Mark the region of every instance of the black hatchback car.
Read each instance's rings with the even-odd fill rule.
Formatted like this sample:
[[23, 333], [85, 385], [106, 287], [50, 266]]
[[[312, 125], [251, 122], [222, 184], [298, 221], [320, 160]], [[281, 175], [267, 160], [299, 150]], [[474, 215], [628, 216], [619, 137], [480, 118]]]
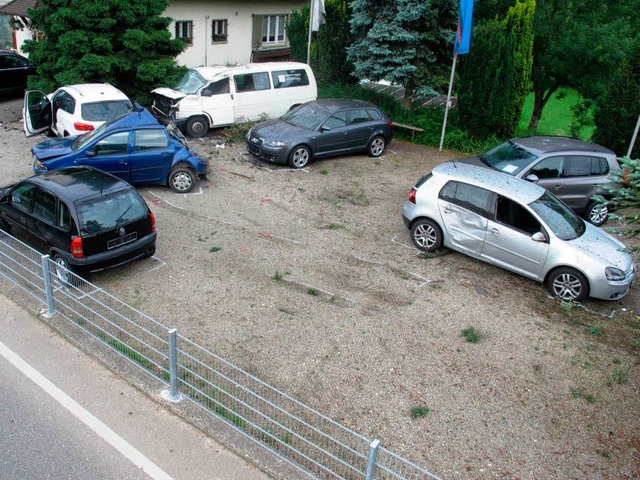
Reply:
[[25, 57], [11, 50], [4, 49], [0, 49], [0, 94], [19, 93], [23, 93], [27, 85], [27, 80], [29, 76], [36, 75], [36, 66]]
[[392, 122], [386, 114], [375, 105], [365, 101], [350, 99], [321, 99], [306, 103], [290, 111], [278, 119], [265, 122], [254, 127], [247, 133], [246, 144], [249, 152], [264, 161], [288, 165], [293, 168], [304, 168], [312, 159], [358, 152], [364, 152], [373, 157], [380, 157], [392, 139]]
[[[67, 168], [28, 178], [12, 186], [0, 189], [0, 228], [45, 254], [49, 254], [57, 265], [78, 273], [92, 272], [112, 268], [137, 259], [149, 257], [155, 253], [156, 237], [154, 216], [138, 192], [128, 183], [108, 173], [85, 166]], [[65, 270], [59, 269], [58, 275]]]

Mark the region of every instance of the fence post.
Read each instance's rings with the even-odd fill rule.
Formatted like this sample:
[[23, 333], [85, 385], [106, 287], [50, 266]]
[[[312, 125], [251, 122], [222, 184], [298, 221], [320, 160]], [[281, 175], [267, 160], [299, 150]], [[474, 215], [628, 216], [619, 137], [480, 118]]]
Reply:
[[169, 362], [170, 384], [170, 391], [169, 396], [170, 400], [176, 402], [180, 400], [180, 395], [178, 391], [178, 380], [177, 357], [177, 329], [174, 328], [168, 331], [169, 339]]
[[374, 480], [375, 476], [376, 466], [376, 460], [378, 451], [380, 444], [380, 440], [376, 439], [371, 442], [368, 455], [367, 466], [365, 476], [365, 480]]
[[54, 315], [55, 311], [51, 278], [49, 264], [49, 255], [41, 255], [41, 262], [43, 270], [44, 283], [46, 296], [47, 310], [44, 315], [48, 318], [52, 317]]

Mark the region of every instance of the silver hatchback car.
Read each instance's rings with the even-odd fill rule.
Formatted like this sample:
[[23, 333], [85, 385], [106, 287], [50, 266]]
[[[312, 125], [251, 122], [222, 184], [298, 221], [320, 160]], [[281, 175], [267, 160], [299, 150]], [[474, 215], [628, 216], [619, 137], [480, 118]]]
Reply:
[[636, 269], [631, 255], [624, 251], [624, 244], [597, 227], [585, 222], [560, 200], [538, 185], [488, 169], [457, 162], [447, 162], [436, 167], [413, 187], [403, 209], [403, 220], [410, 230], [413, 243], [420, 250], [432, 252], [441, 245], [546, 284], [552, 294], [566, 301], [581, 301], [588, 296], [599, 299], [612, 300], [619, 299], [627, 294], [636, 274]]

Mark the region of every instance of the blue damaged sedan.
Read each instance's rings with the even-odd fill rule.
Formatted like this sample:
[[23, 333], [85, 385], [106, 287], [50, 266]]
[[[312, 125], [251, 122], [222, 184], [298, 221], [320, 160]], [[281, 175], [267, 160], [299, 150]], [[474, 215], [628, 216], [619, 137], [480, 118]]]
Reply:
[[36, 175], [71, 166], [88, 165], [110, 173], [134, 185], [168, 185], [175, 193], [186, 193], [192, 190], [196, 183], [198, 177], [205, 177], [209, 170], [208, 160], [193, 155], [187, 146], [184, 138], [178, 130], [163, 126], [147, 109], [140, 107], [133, 111], [106, 123], [91, 132], [81, 135], [47, 140], [36, 145], [32, 149], [34, 160], [33, 168]]

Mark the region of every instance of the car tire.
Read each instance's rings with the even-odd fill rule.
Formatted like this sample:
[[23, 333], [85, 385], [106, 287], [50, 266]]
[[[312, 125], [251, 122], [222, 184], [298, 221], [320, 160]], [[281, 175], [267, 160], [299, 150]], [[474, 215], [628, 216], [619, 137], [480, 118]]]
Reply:
[[588, 296], [589, 290], [589, 286], [588, 281], [584, 275], [575, 269], [567, 267], [562, 267], [555, 270], [549, 275], [547, 283], [547, 288], [552, 295], [559, 298], [564, 301], [570, 301], [579, 302], [583, 300]]
[[411, 228], [411, 238], [414, 245], [420, 250], [427, 252], [433, 252], [442, 245], [443, 237], [442, 231], [438, 224], [429, 219], [420, 219], [413, 224]]
[[154, 255], [156, 251], [156, 247], [154, 247], [145, 252], [143, 258], [150, 258]]
[[298, 169], [303, 168], [307, 166], [311, 159], [311, 153], [308, 147], [300, 145], [294, 148], [291, 152], [288, 159], [288, 164], [291, 168]]
[[170, 171], [168, 179], [168, 184], [171, 190], [177, 193], [188, 193], [194, 188], [196, 181], [196, 174], [192, 169], [185, 166], [176, 166]]
[[604, 224], [608, 219], [609, 210], [607, 205], [602, 203], [594, 202], [590, 202], [585, 211], [584, 218], [590, 223], [598, 227]]
[[209, 129], [208, 120], [203, 116], [195, 116], [190, 118], [189, 118], [186, 124], [186, 131], [189, 136], [196, 138], [200, 138], [206, 135]]
[[371, 139], [368, 145], [367, 150], [367, 154], [371, 157], [377, 158], [381, 156], [384, 151], [386, 147], [386, 140], [382, 135], [378, 135]]
[[54, 266], [54, 272], [52, 272], [55, 277], [63, 286], [68, 287], [72, 282], [73, 275], [72, 274], [72, 270], [69, 264], [64, 257], [59, 254], [54, 254], [53, 258]]

